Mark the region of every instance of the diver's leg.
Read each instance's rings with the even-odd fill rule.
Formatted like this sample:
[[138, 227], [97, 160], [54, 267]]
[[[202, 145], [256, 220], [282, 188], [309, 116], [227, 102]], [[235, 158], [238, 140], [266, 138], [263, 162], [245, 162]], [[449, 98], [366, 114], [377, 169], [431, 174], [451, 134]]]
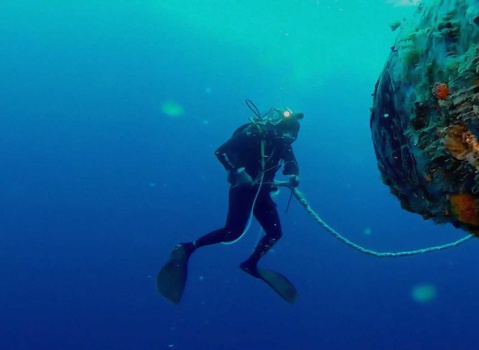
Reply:
[[229, 205], [228, 214], [225, 227], [214, 231], [192, 242], [178, 244], [172, 252], [170, 258], [160, 271], [157, 277], [157, 284], [159, 293], [177, 305], [180, 301], [187, 281], [188, 266], [188, 262], [191, 255], [198, 247], [222, 242], [226, 242], [234, 240], [240, 237], [246, 226], [254, 200], [255, 192], [250, 189], [236, 187], [230, 189], [229, 196]]
[[260, 241], [249, 258], [240, 265], [243, 270], [248, 269], [250, 273], [256, 271], [258, 260], [267, 253], [282, 236], [282, 231], [279, 216], [276, 209], [276, 205], [271, 198], [269, 192], [260, 193], [254, 211], [254, 215], [262, 227], [265, 232], [265, 236]]
[[211, 245], [224, 242], [233, 241], [239, 238], [244, 231], [245, 230], [252, 207], [255, 194], [254, 189], [237, 186], [235, 187], [231, 187], [229, 191], [229, 200], [228, 213], [225, 226], [222, 228], [211, 232], [192, 242], [187, 243], [183, 243], [191, 254], [196, 249], [207, 245]]
[[239, 266], [242, 270], [266, 283], [285, 300], [290, 303], [294, 303], [298, 295], [297, 290], [293, 284], [282, 274], [274, 271], [256, 267], [259, 259], [267, 253], [282, 236], [281, 226], [275, 203], [271, 199], [269, 192], [265, 192], [259, 197], [255, 207], [254, 214], [266, 233], [255, 248], [251, 256]]

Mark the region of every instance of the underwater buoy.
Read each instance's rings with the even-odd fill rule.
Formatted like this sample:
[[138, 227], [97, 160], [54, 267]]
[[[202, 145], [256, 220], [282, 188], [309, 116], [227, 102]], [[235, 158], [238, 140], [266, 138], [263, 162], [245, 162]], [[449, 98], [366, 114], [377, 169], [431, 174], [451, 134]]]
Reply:
[[402, 208], [440, 224], [448, 223], [479, 236], [479, 2], [475, 0], [447, 0], [437, 1], [425, 0], [418, 8], [414, 16], [400, 24], [399, 32], [391, 53], [375, 87], [370, 125], [378, 165], [383, 181], [400, 201]]

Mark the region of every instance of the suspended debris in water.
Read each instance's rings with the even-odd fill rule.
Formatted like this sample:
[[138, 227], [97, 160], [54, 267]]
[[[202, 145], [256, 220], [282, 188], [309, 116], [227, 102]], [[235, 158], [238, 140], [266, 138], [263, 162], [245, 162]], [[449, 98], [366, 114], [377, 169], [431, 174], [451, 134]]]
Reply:
[[184, 108], [179, 104], [173, 101], [164, 101], [161, 105], [161, 112], [170, 117], [178, 117], [183, 115], [184, 113]]
[[425, 284], [420, 284], [413, 287], [411, 295], [412, 299], [418, 303], [425, 304], [430, 303], [436, 299], [437, 295], [437, 290], [435, 286], [431, 284], [427, 283], [423, 283]]

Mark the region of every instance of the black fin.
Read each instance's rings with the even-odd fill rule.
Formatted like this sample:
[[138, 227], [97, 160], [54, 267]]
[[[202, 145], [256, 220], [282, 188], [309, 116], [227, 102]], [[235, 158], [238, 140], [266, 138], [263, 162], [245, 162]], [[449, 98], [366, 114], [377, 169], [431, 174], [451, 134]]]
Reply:
[[277, 272], [270, 270], [262, 269], [258, 269], [259, 277], [264, 281], [283, 298], [283, 299], [292, 304], [295, 303], [298, 297], [298, 293], [296, 287], [283, 275]]
[[185, 248], [183, 244], [178, 244], [172, 252], [170, 258], [157, 275], [157, 286], [158, 290], [161, 295], [175, 304], [179, 304], [186, 284], [188, 268], [188, 261], [191, 254]]
[[297, 300], [298, 296], [297, 290], [293, 284], [283, 275], [277, 272], [271, 270], [263, 269], [259, 269], [255, 267], [250, 266], [245, 262], [240, 265], [240, 268], [245, 272], [256, 278], [262, 280], [266, 283], [285, 300], [289, 303], [293, 304]]

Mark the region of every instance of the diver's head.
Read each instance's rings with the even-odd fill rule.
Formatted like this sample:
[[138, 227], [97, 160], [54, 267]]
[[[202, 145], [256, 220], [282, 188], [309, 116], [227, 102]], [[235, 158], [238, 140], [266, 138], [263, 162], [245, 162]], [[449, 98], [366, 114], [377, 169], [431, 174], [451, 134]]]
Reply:
[[295, 113], [291, 109], [284, 107], [279, 108], [271, 108], [265, 116], [264, 118], [266, 130], [266, 133], [272, 134], [274, 138], [281, 139], [285, 142], [289, 143], [293, 143], [297, 138], [300, 128], [299, 120], [304, 117], [303, 113], [299, 112]]

